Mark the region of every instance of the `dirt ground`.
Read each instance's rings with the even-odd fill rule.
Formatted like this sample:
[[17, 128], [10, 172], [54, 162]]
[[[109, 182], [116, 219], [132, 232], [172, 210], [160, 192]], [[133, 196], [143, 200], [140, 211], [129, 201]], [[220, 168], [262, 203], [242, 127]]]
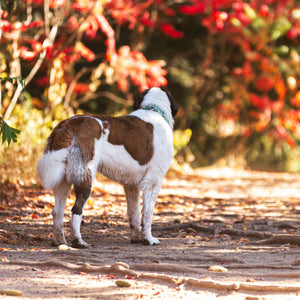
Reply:
[[[23, 299], [38, 299], [42, 298], [61, 299], [86, 298], [95, 299], [242, 299], [250, 300], [269, 299], [300, 299], [300, 175], [240, 171], [225, 168], [221, 169], [203, 169], [186, 174], [170, 173], [165, 179], [156, 206], [153, 221], [153, 234], [160, 239], [161, 244], [156, 247], [130, 243], [130, 233], [126, 215], [126, 204], [121, 186], [101, 177], [97, 179], [92, 195], [85, 209], [82, 230], [83, 238], [93, 246], [82, 250], [63, 247], [59, 249], [51, 245], [51, 211], [55, 202], [51, 192], [41, 189], [38, 185], [21, 183], [14, 185], [7, 183], [0, 185], [0, 292], [2, 299], [12, 299], [14, 293], [19, 293]], [[75, 197], [71, 193], [65, 210], [66, 232], [68, 237], [70, 212]]]

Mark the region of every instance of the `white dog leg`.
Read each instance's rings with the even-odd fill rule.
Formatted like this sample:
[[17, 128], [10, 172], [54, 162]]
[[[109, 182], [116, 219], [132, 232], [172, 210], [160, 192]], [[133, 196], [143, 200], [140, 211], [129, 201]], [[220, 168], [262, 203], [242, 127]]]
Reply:
[[71, 224], [71, 228], [72, 246], [75, 248], [88, 248], [89, 246], [82, 238], [80, 231], [80, 227], [82, 219], [82, 214], [80, 215], [74, 214], [72, 215]]
[[60, 184], [53, 189], [54, 190], [55, 198], [55, 205], [52, 212], [53, 218], [53, 244], [56, 246], [62, 244], [67, 244], [64, 233], [64, 227], [63, 223], [64, 213], [64, 209], [67, 197], [70, 189], [70, 185], [68, 184], [63, 180]]
[[155, 245], [161, 244], [160, 243], [158, 239], [153, 237], [151, 232], [151, 228], [153, 213], [155, 203], [158, 193], [160, 189], [160, 184], [158, 187], [156, 184], [151, 186], [151, 188], [145, 188], [143, 191], [143, 200], [142, 221], [142, 239], [144, 244]]
[[74, 205], [72, 209], [71, 230], [71, 234], [72, 246], [75, 248], [85, 248], [90, 247], [82, 238], [80, 231], [83, 209], [90, 195], [92, 186], [92, 177], [88, 169], [85, 174], [84, 179], [79, 183], [74, 184], [74, 187], [76, 196], [76, 200]]
[[140, 191], [137, 186], [133, 185], [126, 185], [125, 184], [124, 189], [126, 195], [127, 203], [127, 209], [130, 227], [131, 227], [131, 241], [132, 243], [136, 243], [141, 242], [141, 224], [140, 203]]

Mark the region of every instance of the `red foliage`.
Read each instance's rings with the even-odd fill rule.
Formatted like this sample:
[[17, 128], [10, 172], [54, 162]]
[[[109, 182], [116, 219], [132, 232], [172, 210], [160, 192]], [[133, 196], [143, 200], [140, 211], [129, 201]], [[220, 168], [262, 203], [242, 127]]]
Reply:
[[76, 84], [74, 88], [74, 92], [79, 93], [77, 94], [82, 94], [88, 91], [89, 90], [89, 86], [88, 84], [80, 83], [76, 83]]
[[[46, 49], [46, 59], [42, 67], [49, 75], [53, 69], [55, 59], [59, 58], [63, 71], [55, 82], [63, 82], [70, 84], [70, 79], [73, 75], [74, 65], [80, 60], [84, 60], [88, 63], [95, 62], [95, 53], [87, 45], [87, 41], [96, 40], [106, 47], [104, 62], [107, 67], [114, 69], [114, 80], [123, 92], [127, 92], [129, 87], [129, 80], [141, 90], [153, 86], [166, 85], [166, 72], [161, 61], [148, 61], [142, 53], [131, 49], [127, 46], [121, 46], [119, 50], [116, 49], [115, 31], [112, 24], [127, 25], [132, 31], [136, 26], [152, 28], [157, 24], [157, 19], [149, 12], [149, 7], [158, 3], [154, 0], [141, 1], [131, 0], [110, 1], [106, 0], [99, 1], [91, 0], [75, 0], [70, 3], [69, 10], [65, 12], [65, 18], [53, 43], [48, 43], [44, 25], [44, 19], [39, 17], [44, 14], [34, 14], [24, 22], [12, 22], [7, 18], [8, 12], [1, 10], [0, 29], [6, 33], [18, 31], [27, 35], [25, 39], [20, 38], [17, 45], [20, 58], [34, 65], [42, 50]], [[78, 82], [73, 89], [75, 93], [81, 94], [89, 90], [89, 83]], [[50, 0], [49, 8], [55, 10], [67, 5], [67, 0]], [[24, 2], [30, 3], [37, 9], [44, 12], [44, 0], [24, 0]], [[41, 87], [45, 87], [51, 83], [48, 75], [36, 78], [36, 83]], [[178, 38], [184, 34], [177, 31], [171, 25], [165, 30], [168, 35], [174, 38]], [[171, 13], [176, 14], [174, 10], [164, 7], [171, 17]]]
[[287, 36], [288, 38], [293, 40], [299, 37], [300, 35], [300, 21], [298, 24], [298, 22], [287, 32]]
[[116, 70], [119, 77], [118, 84], [119, 88], [125, 93], [128, 89], [128, 82], [127, 78], [130, 77], [134, 85], [139, 86], [141, 92], [151, 86], [163, 86], [167, 84], [167, 81], [164, 76], [166, 75], [166, 70], [162, 69], [163, 63], [158, 61], [148, 61], [142, 53], [137, 51], [131, 51], [128, 46], [124, 46], [119, 49], [117, 56], [116, 63], [118, 67]]
[[182, 5], [179, 7], [179, 11], [184, 14], [189, 15], [197, 15], [195, 14], [201, 13], [205, 11], [205, 4], [203, 2], [199, 2], [192, 5]]
[[[50, 8], [58, 8], [64, 6], [66, 4], [67, 0], [50, 0], [49, 5]], [[44, 4], [44, 0], [24, 0], [24, 2], [29, 2], [33, 4], [42, 5]]]
[[80, 42], [76, 42], [74, 49], [74, 52], [79, 54], [79, 55], [83, 57], [89, 62], [93, 61], [95, 58], [95, 56], [93, 52], [82, 43]]
[[177, 39], [182, 38], [184, 35], [185, 34], [181, 31], [176, 30], [174, 26], [170, 24], [166, 23], [165, 23], [161, 25], [161, 29], [163, 33], [172, 38]]
[[22, 23], [21, 30], [21, 31], [25, 31], [32, 28], [37, 27], [35, 28], [40, 28], [44, 26], [44, 24], [43, 20], [35, 20], [35, 21], [28, 23]]
[[[229, 82], [227, 87], [229, 100], [216, 102], [217, 116], [233, 119], [245, 125], [247, 134], [252, 131], [260, 132], [269, 131], [279, 139], [283, 139], [292, 146], [290, 132], [296, 139], [300, 138], [299, 112], [292, 114], [292, 108], [300, 108], [299, 77], [298, 67], [300, 59], [297, 46], [300, 38], [300, 12], [296, 0], [187, 0], [178, 2], [174, 1], [150, 0], [143, 1], [137, 0], [75, 0], [71, 1], [61, 0], [50, 0], [49, 5], [52, 15], [57, 17], [60, 8], [66, 7], [55, 41], [47, 44], [48, 34], [44, 21], [44, 0], [24, 0], [25, 4], [31, 3], [34, 11], [39, 11], [22, 23], [11, 17], [9, 12], [0, 9], [0, 29], [3, 33], [0, 43], [6, 43], [11, 37], [11, 43], [16, 36], [21, 36], [15, 44], [20, 58], [31, 66], [36, 62], [42, 51], [46, 48], [46, 59], [42, 67], [44, 76], [37, 78], [37, 85], [44, 86], [53, 83], [53, 66], [56, 59], [60, 61], [63, 72], [58, 77], [57, 81], [69, 85], [78, 59], [85, 63], [87, 68], [95, 69], [100, 64], [109, 70], [110, 75], [103, 72], [98, 76], [110, 76], [109, 83], [116, 84], [125, 94], [132, 83], [141, 90], [153, 86], [162, 86], [167, 84], [166, 76], [167, 72], [162, 61], [154, 60], [148, 61], [144, 54], [139, 51], [144, 45], [143, 41], [146, 35], [150, 38], [152, 33], [165, 39], [181, 39], [183, 45], [192, 45], [187, 24], [193, 18], [203, 36], [196, 37], [203, 43], [203, 69], [205, 74], [206, 68], [214, 71], [220, 62], [218, 55], [223, 51], [224, 63], [231, 62], [228, 66], [220, 66], [219, 70], [228, 70], [224, 81]], [[134, 32], [132, 36], [138, 36], [141, 42], [137, 41], [132, 47], [119, 43], [116, 39], [115, 29], [122, 26]], [[77, 95], [88, 91], [92, 78], [76, 84], [74, 90]], [[296, 80], [293, 89], [288, 87], [287, 78], [291, 75]], [[98, 43], [103, 52], [96, 54]], [[227, 56], [226, 49], [234, 49]], [[50, 30], [54, 24], [51, 18]], [[195, 48], [189, 51], [196, 54]], [[11, 51], [12, 47], [6, 47]]]
[[107, 37], [106, 44], [107, 48], [106, 55], [106, 60], [109, 62], [115, 62], [116, 57], [115, 40], [114, 31], [105, 17], [101, 14], [99, 15], [95, 15], [96, 21], [97, 19], [98, 25], [99, 27], [102, 31]]
[[[243, 131], [248, 134], [254, 131], [262, 133], [269, 132], [279, 141], [284, 140], [291, 146], [295, 146], [295, 140], [300, 138], [300, 125], [298, 112], [290, 121], [291, 113], [287, 114], [286, 110], [289, 104], [297, 108], [300, 108], [300, 92], [296, 90], [294, 94], [287, 91], [285, 78], [296, 73], [295, 68], [296, 63], [299, 59], [298, 54], [294, 56], [295, 64], [290, 60], [286, 60], [285, 70], [280, 63], [279, 49], [286, 49], [286, 44], [280, 45], [279, 37], [285, 36], [294, 41], [297, 46], [300, 35], [300, 11], [295, 0], [264, 0], [260, 1], [254, 0], [247, 1], [239, 0], [189, 0], [179, 5], [178, 12], [184, 16], [198, 18], [200, 23], [207, 29], [207, 35], [214, 35], [214, 42], [223, 45], [228, 42], [235, 47], [236, 59], [230, 62], [234, 64], [229, 77], [232, 102], [218, 103], [216, 109], [218, 117], [232, 119], [246, 125], [247, 130]], [[289, 89], [294, 90], [299, 86], [296, 79], [293, 87]], [[277, 126], [273, 125], [275, 119]], [[291, 122], [294, 126], [288, 126]]]
[[[151, 4], [152, 4], [156, 1], [152, 0], [140, 1], [132, 0], [121, 0], [117, 1], [107, 1], [106, 8], [111, 11], [111, 16], [116, 20], [118, 24], [128, 24], [129, 28], [132, 29], [142, 20], [145, 22], [145, 11], [147, 11]], [[148, 22], [152, 23], [148, 14]]]
[[0, 20], [0, 29], [4, 31], [5, 32], [10, 32], [12, 28], [12, 25], [9, 21], [5, 20]]
[[28, 61], [35, 59], [37, 55], [37, 52], [33, 51], [30, 51], [27, 47], [23, 46], [22, 45], [19, 49], [20, 57], [25, 60], [30, 60]]

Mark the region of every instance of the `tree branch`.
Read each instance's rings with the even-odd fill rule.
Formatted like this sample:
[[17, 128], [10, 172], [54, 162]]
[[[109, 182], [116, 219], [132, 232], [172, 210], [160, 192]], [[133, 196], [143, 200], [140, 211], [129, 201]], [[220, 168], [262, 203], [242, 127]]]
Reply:
[[80, 72], [77, 73], [75, 77], [71, 82], [68, 89], [65, 97], [64, 106], [67, 109], [69, 105], [71, 97], [72, 94], [76, 84], [82, 75], [88, 71], [88, 68], [85, 67], [81, 69]]
[[[46, 56], [47, 48], [53, 44], [56, 37], [58, 28], [58, 24], [55, 24], [52, 28], [49, 34], [48, 38], [45, 39], [43, 43], [43, 50], [42, 50], [38, 59], [31, 71], [26, 78], [24, 82], [24, 86], [27, 86], [32, 79], [40, 68]], [[23, 89], [22, 85], [19, 82], [18, 85], [13, 97], [5, 113], [4, 118], [8, 120], [18, 100]]]
[[120, 104], [124, 105], [126, 107], [132, 106], [133, 102], [133, 100], [131, 99], [126, 99], [119, 97], [114, 94], [110, 92], [104, 91], [100, 91], [102, 92], [94, 93], [89, 93], [81, 99], [80, 98], [79, 104], [82, 104], [92, 99], [98, 98], [100, 97], [104, 97], [108, 98], [113, 101]]

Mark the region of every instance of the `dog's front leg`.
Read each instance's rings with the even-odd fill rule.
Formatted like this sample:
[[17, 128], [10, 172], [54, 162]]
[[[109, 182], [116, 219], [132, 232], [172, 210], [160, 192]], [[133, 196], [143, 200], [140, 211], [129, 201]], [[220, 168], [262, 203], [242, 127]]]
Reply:
[[64, 209], [67, 197], [68, 194], [70, 189], [70, 185], [65, 182], [65, 180], [62, 181], [62, 182], [53, 189], [55, 197], [55, 205], [52, 212], [53, 218], [53, 234], [52, 241], [53, 245], [57, 246], [61, 244], [67, 244], [64, 233], [64, 227], [63, 223], [64, 213]]
[[131, 227], [131, 241], [132, 243], [136, 243], [141, 242], [141, 224], [140, 203], [140, 192], [139, 188], [135, 185], [124, 185], [124, 190], [126, 195], [127, 205], [127, 209], [130, 227]]
[[151, 245], [156, 245], [160, 244], [159, 240], [158, 239], [153, 237], [152, 235], [151, 228], [153, 213], [155, 202], [159, 192], [160, 188], [161, 185], [157, 183], [149, 184], [150, 185], [147, 184], [143, 189], [143, 200], [142, 221], [142, 240], [144, 244]]

